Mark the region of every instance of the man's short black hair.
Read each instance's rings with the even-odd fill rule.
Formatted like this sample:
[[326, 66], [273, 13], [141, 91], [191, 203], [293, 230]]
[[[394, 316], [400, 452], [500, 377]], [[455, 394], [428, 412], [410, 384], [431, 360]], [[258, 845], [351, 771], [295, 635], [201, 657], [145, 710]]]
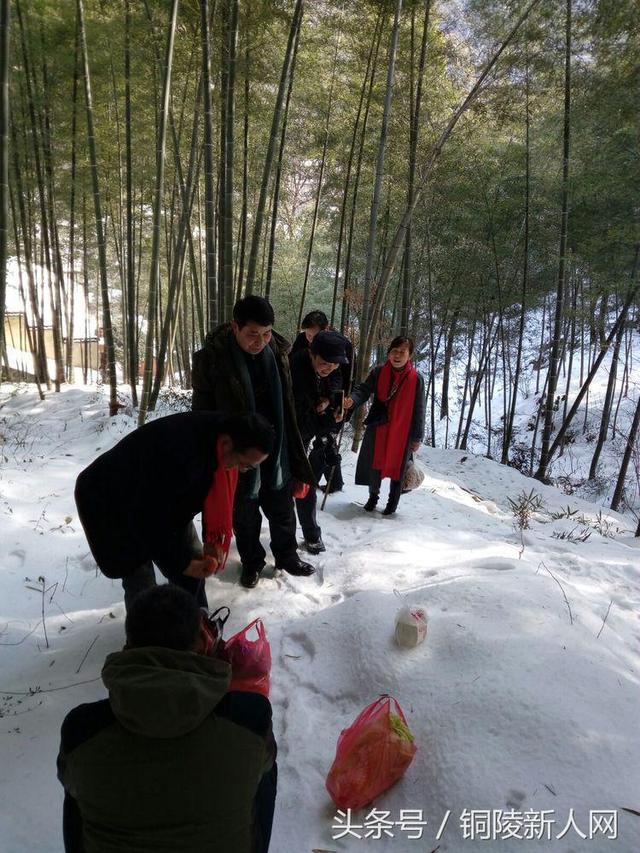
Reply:
[[193, 650], [199, 635], [201, 618], [199, 606], [193, 596], [181, 588], [172, 584], [162, 584], [146, 590], [135, 597], [128, 609], [125, 624], [125, 629], [128, 647], [156, 646], [183, 651]]
[[414, 341], [410, 337], [404, 336], [396, 336], [390, 343], [388, 347], [387, 352], [388, 353], [393, 349], [404, 346], [406, 345], [409, 349], [410, 356], [414, 351]]
[[304, 329], [316, 327], [319, 327], [321, 331], [327, 329], [329, 322], [326, 314], [319, 310], [315, 310], [308, 313], [303, 319], [301, 324], [301, 328]]
[[250, 295], [237, 301], [233, 309], [233, 318], [237, 325], [241, 328], [251, 321], [261, 326], [272, 326], [275, 320], [273, 308], [269, 302], [262, 297], [255, 295]]
[[252, 448], [256, 448], [266, 454], [271, 454], [275, 443], [275, 432], [273, 427], [262, 415], [252, 413], [232, 415], [226, 417], [220, 426], [220, 432], [228, 434], [232, 439], [234, 451], [242, 453]]

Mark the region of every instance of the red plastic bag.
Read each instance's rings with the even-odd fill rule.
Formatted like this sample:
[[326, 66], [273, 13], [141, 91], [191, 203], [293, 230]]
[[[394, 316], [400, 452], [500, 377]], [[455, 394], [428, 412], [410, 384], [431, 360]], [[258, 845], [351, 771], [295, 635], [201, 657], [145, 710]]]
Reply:
[[[231, 664], [232, 674], [229, 690], [256, 692], [268, 697], [269, 693], [271, 664], [271, 654], [270, 647], [263, 624], [260, 619], [256, 619], [242, 630], [225, 642], [219, 653], [219, 657]], [[249, 639], [254, 628], [258, 639]]]
[[358, 809], [368, 804], [398, 780], [404, 773], [412, 761], [417, 749], [403, 713], [397, 701], [392, 696], [383, 696], [365, 708], [350, 727], [342, 731], [339, 737], [335, 758], [326, 780], [326, 787], [336, 805], [342, 809]]

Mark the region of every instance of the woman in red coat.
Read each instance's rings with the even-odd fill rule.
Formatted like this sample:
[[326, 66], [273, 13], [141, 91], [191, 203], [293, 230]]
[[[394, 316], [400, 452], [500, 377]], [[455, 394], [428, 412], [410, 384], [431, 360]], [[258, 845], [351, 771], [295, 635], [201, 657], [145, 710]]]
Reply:
[[414, 345], [410, 337], [398, 336], [392, 341], [388, 349], [388, 357], [384, 365], [374, 368], [365, 381], [354, 388], [351, 396], [345, 400], [345, 408], [355, 410], [373, 395], [373, 402], [364, 423], [366, 428], [356, 467], [356, 484], [369, 486], [369, 498], [365, 506], [365, 511], [372, 511], [377, 504], [382, 480], [388, 477], [391, 481], [388, 502], [382, 514], [387, 515], [395, 514], [402, 490], [402, 483], [405, 471], [413, 453], [417, 450], [423, 439], [425, 418], [425, 401], [424, 380], [412, 364]]

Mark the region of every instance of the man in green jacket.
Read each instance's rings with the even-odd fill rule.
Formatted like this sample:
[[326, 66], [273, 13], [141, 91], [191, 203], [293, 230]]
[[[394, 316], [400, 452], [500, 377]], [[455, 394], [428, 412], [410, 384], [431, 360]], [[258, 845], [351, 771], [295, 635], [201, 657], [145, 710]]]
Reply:
[[65, 789], [63, 830], [65, 853], [267, 853], [276, 795], [277, 770], [269, 700], [257, 693], [228, 692], [231, 670], [227, 662], [197, 653], [201, 614], [194, 597], [174, 585], [162, 585], [143, 592], [133, 601], [126, 618], [127, 644], [123, 651], [107, 656], [102, 675], [110, 698], [78, 706], [68, 714], [62, 726], [57, 775]]
[[229, 414], [257, 413], [265, 417], [274, 429], [276, 440], [268, 459], [256, 470], [240, 475], [235, 499], [233, 525], [242, 566], [241, 584], [249, 588], [256, 586], [265, 564], [265, 551], [260, 542], [261, 510], [268, 519], [276, 568], [296, 576], [308, 576], [314, 573], [314, 566], [300, 559], [297, 552], [296, 525], [293, 496], [300, 484], [315, 484], [297, 423], [288, 358], [290, 344], [273, 330], [274, 314], [272, 306], [262, 297], [251, 295], [238, 301], [233, 308], [233, 322], [219, 326], [207, 336], [204, 347], [194, 354], [192, 377], [193, 391], [192, 404], [193, 410], [215, 410]]

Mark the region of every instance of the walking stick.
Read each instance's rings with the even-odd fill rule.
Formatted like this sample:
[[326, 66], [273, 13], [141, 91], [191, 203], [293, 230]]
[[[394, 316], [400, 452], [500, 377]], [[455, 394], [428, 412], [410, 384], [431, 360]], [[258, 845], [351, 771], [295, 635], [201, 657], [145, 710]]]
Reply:
[[[337, 463], [334, 463], [331, 468], [327, 480], [326, 487], [320, 509], [324, 510], [327, 498], [329, 494], [335, 471], [337, 467]], [[343, 420], [338, 434], [337, 447], [337, 453], [340, 454], [341, 445], [345, 424], [343, 412]]]

